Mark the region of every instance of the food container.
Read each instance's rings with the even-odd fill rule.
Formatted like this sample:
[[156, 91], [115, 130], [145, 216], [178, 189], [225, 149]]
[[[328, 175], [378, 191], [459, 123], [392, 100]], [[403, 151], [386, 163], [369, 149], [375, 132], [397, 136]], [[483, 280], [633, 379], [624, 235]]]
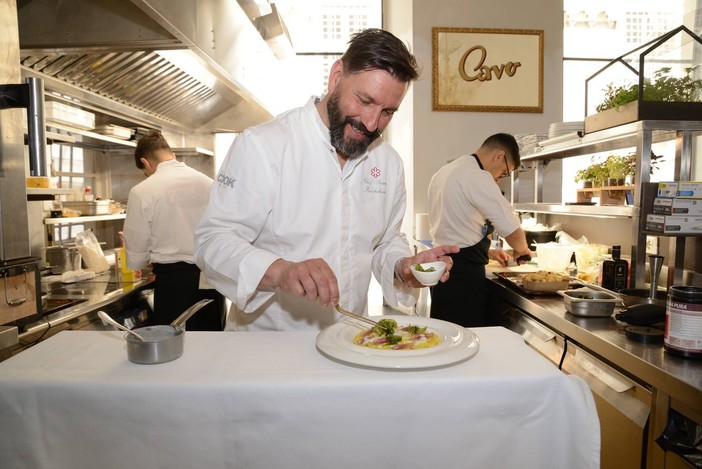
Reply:
[[132, 136], [133, 132], [132, 129], [111, 124], [106, 125], [102, 125], [95, 128], [95, 131], [100, 134], [124, 140], [129, 140]]
[[47, 267], [49, 267], [52, 274], [62, 274], [69, 271], [76, 271], [81, 269], [82, 259], [77, 247], [75, 246], [48, 246], [45, 251], [45, 256]]
[[574, 251], [574, 247], [570, 245], [561, 245], [557, 243], [537, 243], [536, 246], [537, 262], [540, 270], [542, 270], [561, 273], [565, 271], [569, 264]]
[[90, 112], [84, 111], [75, 107], [53, 101], [47, 101], [45, 104], [45, 116], [46, 120], [65, 124], [79, 129], [92, 130], [95, 126], [95, 114]]
[[94, 201], [76, 201], [62, 202], [62, 205], [66, 208], [77, 211], [80, 211], [83, 216], [103, 215], [110, 214], [110, 206], [111, 200], [98, 200]]
[[584, 317], [608, 317], [612, 315], [615, 304], [620, 301], [617, 297], [609, 293], [584, 287], [579, 289], [562, 291], [558, 292], [564, 299], [566, 310], [575, 316]]

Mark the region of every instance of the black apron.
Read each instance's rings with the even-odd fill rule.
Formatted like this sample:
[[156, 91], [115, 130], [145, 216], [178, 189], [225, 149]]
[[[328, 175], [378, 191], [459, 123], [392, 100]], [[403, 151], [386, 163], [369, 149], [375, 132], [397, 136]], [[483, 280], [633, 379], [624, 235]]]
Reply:
[[483, 230], [485, 237], [475, 245], [461, 249], [458, 253], [450, 254], [453, 263], [448, 280], [431, 287], [431, 300], [430, 317], [452, 322], [465, 327], [479, 327], [490, 325], [487, 317], [485, 265], [489, 262], [488, 253], [491, 242], [489, 236], [494, 230], [493, 226], [488, 222]]
[[226, 314], [224, 297], [214, 289], [199, 289], [200, 270], [196, 265], [183, 262], [165, 264], [153, 264], [153, 271], [155, 275], [154, 292], [154, 316], [153, 324], [169, 324], [190, 306], [203, 299], [211, 299], [215, 300], [194, 314], [186, 323], [186, 330], [213, 331], [223, 331]]

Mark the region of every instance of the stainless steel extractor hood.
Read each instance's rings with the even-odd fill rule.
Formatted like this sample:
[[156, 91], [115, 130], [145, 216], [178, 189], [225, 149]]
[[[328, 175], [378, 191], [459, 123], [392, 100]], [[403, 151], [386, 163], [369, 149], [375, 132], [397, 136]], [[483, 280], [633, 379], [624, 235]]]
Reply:
[[76, 0], [60, 2], [53, 0], [19, 0], [17, 4], [20, 36], [20, 61], [23, 75], [43, 78], [47, 90], [66, 94], [137, 121], [161, 123], [200, 132], [224, 130], [237, 131], [266, 120], [301, 101], [277, 83], [285, 74], [278, 59], [239, 4], [235, 1], [209, 0]]

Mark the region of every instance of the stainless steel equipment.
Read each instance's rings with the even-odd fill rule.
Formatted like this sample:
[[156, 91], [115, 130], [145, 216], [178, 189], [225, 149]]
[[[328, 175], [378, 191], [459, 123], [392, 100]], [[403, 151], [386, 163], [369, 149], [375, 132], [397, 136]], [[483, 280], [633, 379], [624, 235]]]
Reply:
[[615, 304], [619, 302], [619, 299], [613, 295], [603, 291], [598, 291], [584, 287], [580, 289], [558, 292], [564, 299], [565, 306], [567, 311], [576, 316], [583, 317], [608, 317], [612, 315]]
[[34, 175], [44, 175], [45, 140], [43, 116], [43, 89], [40, 80], [32, 79], [22, 85], [19, 63], [19, 50], [16, 2], [9, 0], [0, 0], [0, 48], [3, 52], [3, 58], [0, 62], [0, 94], [0, 191], [0, 325], [20, 325], [37, 319], [41, 307], [40, 282], [38, 271], [39, 259], [30, 255], [25, 183], [27, 162], [25, 150], [21, 107], [28, 110], [29, 141], [32, 160], [29, 165]]
[[46, 248], [46, 261], [47, 265], [50, 269], [52, 274], [61, 274], [73, 270], [80, 270], [82, 261], [81, 256], [76, 246], [51, 246]]
[[285, 108], [283, 102], [289, 99], [290, 90], [283, 91], [284, 71], [272, 48], [237, 2], [221, 2], [217, 0], [144, 0], [125, 2], [106, 0], [74, 0], [70, 2], [57, 2], [53, 0], [18, 2], [20, 57], [24, 75], [42, 77], [49, 88], [97, 107], [112, 109], [145, 127], [178, 125], [184, 129], [210, 131], [225, 128], [236, 131], [268, 120]]
[[10, 325], [19, 326], [37, 320], [40, 316], [41, 295], [40, 278], [38, 268], [38, 258], [27, 257], [8, 261], [0, 260], [0, 325]]

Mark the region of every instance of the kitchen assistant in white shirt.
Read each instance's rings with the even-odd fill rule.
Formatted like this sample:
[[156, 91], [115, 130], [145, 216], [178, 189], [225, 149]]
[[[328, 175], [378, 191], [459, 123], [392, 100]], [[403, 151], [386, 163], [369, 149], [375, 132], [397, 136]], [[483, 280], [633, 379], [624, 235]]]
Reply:
[[441, 168], [433, 177], [428, 190], [430, 234], [435, 245], [454, 244], [462, 248], [474, 246], [484, 238], [486, 221], [489, 220], [499, 234], [506, 236], [512, 233], [520, 227], [520, 221], [509, 201], [504, 197], [494, 179], [493, 175], [482, 169], [473, 155], [463, 155]]
[[128, 197], [127, 214], [124, 225], [125, 246], [127, 253], [127, 267], [138, 271], [151, 263], [161, 263], [165, 264], [179, 262], [193, 263], [194, 230], [200, 220], [212, 186], [212, 179], [200, 172], [174, 159], [159, 163], [154, 173], [131, 189]]

